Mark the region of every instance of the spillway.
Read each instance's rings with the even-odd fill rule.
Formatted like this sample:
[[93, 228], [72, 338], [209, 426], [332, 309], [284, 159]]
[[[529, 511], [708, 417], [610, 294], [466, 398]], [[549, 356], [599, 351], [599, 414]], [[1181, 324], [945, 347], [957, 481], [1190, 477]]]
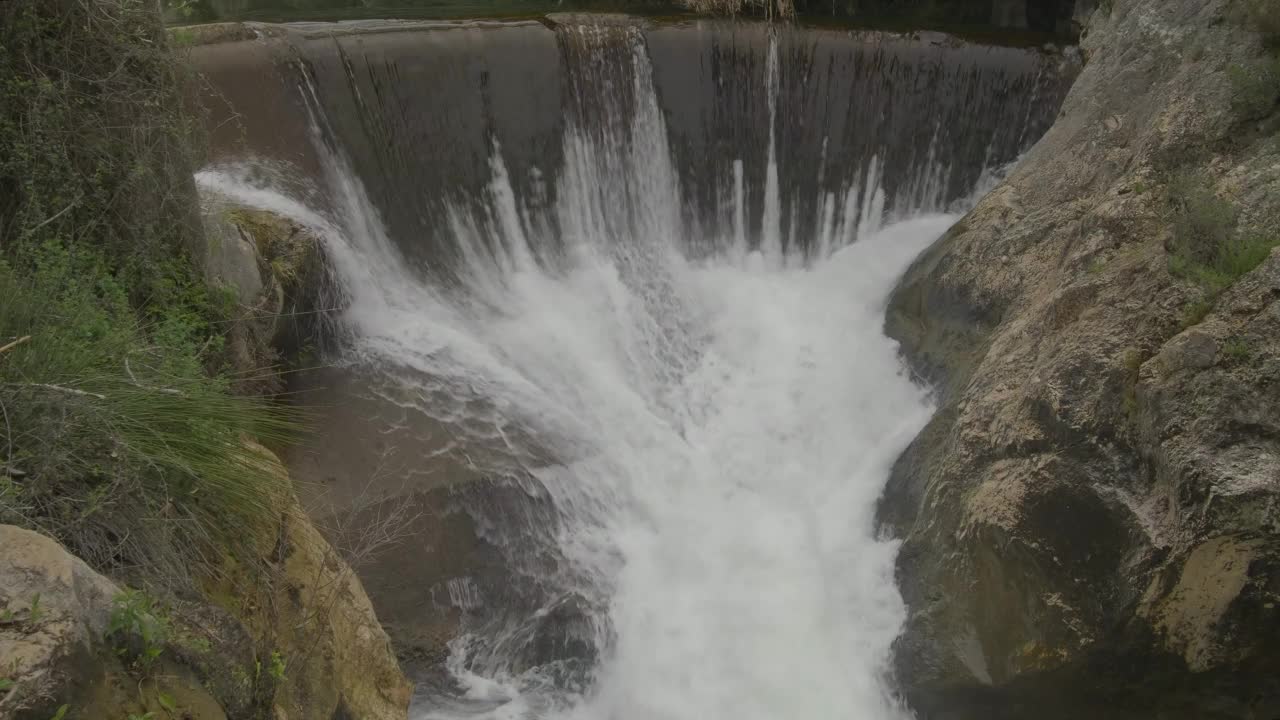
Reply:
[[[214, 160], [198, 177], [204, 192], [287, 216], [324, 240], [341, 306], [327, 352], [326, 433], [296, 465], [321, 475], [358, 475], [391, 453], [394, 467], [373, 489], [391, 503], [444, 492], [426, 529], [382, 554], [366, 582], [383, 618], [412, 628], [414, 614], [447, 617], [448, 654], [419, 660], [414, 718], [579, 718], [629, 720], [910, 717], [888, 673], [890, 651], [906, 613], [892, 578], [896, 543], [878, 534], [873, 515], [891, 464], [933, 412], [927, 390], [912, 382], [882, 330], [884, 302], [896, 279], [1049, 126], [1072, 76], [1070, 54], [969, 44], [937, 33], [900, 35], [713, 22], [657, 24], [608, 15], [519, 23], [394, 23], [285, 26], [266, 41], [208, 48], [200, 59], [217, 93]], [[462, 514], [477, 548], [460, 549], [438, 530]]]

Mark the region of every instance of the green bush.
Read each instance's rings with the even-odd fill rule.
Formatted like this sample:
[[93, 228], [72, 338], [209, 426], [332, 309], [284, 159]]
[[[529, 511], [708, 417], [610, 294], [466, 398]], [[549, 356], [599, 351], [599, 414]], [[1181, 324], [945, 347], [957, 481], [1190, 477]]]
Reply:
[[289, 413], [254, 400], [230, 396], [222, 368], [222, 337], [229, 315], [227, 295], [208, 289], [192, 257], [204, 243], [191, 171], [200, 154], [199, 122], [184, 112], [185, 66], [169, 52], [154, 0], [11, 0], [0, 4], [0, 348], [0, 432], [0, 520], [49, 533], [100, 569], [136, 569], [182, 579], [215, 542], [241, 538], [243, 523], [269, 513], [278, 478], [244, 442], [248, 436], [266, 440], [285, 437], [293, 428]]
[[1271, 115], [1280, 99], [1280, 57], [1266, 57], [1245, 65], [1233, 65], [1228, 67], [1227, 71], [1232, 90], [1232, 110], [1240, 118], [1246, 120], [1258, 120]]
[[0, 494], [0, 521], [22, 524], [55, 536], [98, 567], [141, 565], [178, 575], [214, 541], [236, 536], [242, 523], [265, 516], [280, 480], [244, 442], [245, 435], [283, 440], [292, 428], [288, 414], [256, 400], [227, 393], [228, 379], [205, 374], [202, 349], [215, 346], [219, 336], [187, 306], [149, 312], [151, 325], [144, 325], [127, 303], [127, 294], [111, 276], [63, 255], [62, 265], [44, 264], [32, 279], [18, 279], [13, 271], [0, 264], [0, 337], [31, 338], [0, 356], [0, 401], [5, 411], [0, 433], [0, 462], [9, 478]]
[[1194, 258], [1189, 254], [1175, 252], [1170, 258], [1170, 270], [1176, 276], [1191, 280], [1211, 294], [1217, 294], [1229, 287], [1237, 280], [1260, 265], [1280, 242], [1280, 237], [1260, 233], [1240, 238], [1232, 238], [1225, 241], [1206, 263]]
[[143, 670], [149, 670], [161, 656], [169, 637], [169, 621], [153, 599], [143, 591], [125, 590], [114, 598], [107, 633], [107, 638], [122, 658], [132, 661]]

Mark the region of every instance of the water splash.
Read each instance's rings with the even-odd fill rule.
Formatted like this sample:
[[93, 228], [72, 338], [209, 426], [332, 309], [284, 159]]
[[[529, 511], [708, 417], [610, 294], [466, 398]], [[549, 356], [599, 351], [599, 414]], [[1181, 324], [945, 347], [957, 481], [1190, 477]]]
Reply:
[[[944, 130], [934, 125], [927, 148], [904, 172], [886, 146], [852, 169], [831, 166], [823, 139], [813, 217], [781, 187], [778, 103], [785, 66], [777, 38], [770, 34], [764, 76], [769, 128], [762, 201], [753, 207], [743, 156], [717, 182], [724, 206], [691, 221], [644, 35], [634, 27], [561, 27], [570, 90], [559, 171], [541, 178], [546, 195], [520, 191], [499, 141], [489, 138], [484, 183], [465, 199], [446, 198], [434, 240], [456, 251], [425, 269], [403, 254], [408, 239], [394, 236], [327, 120], [320, 91], [306, 72], [300, 74], [329, 198], [325, 211], [309, 207], [229, 166], [204, 171], [198, 178], [204, 190], [293, 217], [323, 238], [350, 299], [343, 320], [352, 337], [342, 360], [376, 374], [380, 398], [451, 426], [474, 466], [517, 485], [531, 505], [499, 520], [481, 518], [479, 532], [504, 553], [512, 572], [538, 588], [530, 604], [501, 608], [468, 578], [450, 581], [432, 599], [462, 611], [466, 620], [447, 665], [453, 687], [423, 691], [413, 713], [419, 719], [554, 717], [629, 720], [908, 717], [885, 678], [890, 646], [905, 617], [892, 577], [896, 544], [875, 537], [873, 510], [891, 464], [933, 411], [923, 392], [908, 380], [882, 327], [884, 299], [908, 262], [947, 228], [985, 179], [960, 188], [940, 155]], [[812, 241], [795, 242], [800, 229], [812, 227]], [[550, 626], [557, 649], [542, 650]]]

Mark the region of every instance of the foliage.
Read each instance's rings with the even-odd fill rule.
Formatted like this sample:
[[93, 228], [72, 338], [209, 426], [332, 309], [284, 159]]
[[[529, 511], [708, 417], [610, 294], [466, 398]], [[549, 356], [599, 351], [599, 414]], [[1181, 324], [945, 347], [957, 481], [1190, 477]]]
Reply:
[[149, 669], [158, 660], [164, 649], [169, 633], [169, 623], [150, 596], [143, 591], [125, 590], [114, 598], [107, 635], [119, 654], [135, 662], [144, 669]]
[[1143, 353], [1137, 348], [1129, 347], [1123, 354], [1121, 360], [1125, 373], [1125, 379], [1123, 393], [1123, 405], [1127, 416], [1132, 420], [1136, 419], [1138, 411], [1137, 387], [1140, 369], [1145, 359]]
[[1222, 352], [1225, 357], [1231, 360], [1241, 361], [1246, 360], [1251, 356], [1252, 352], [1249, 343], [1243, 338], [1236, 337], [1229, 340], [1222, 345]]
[[131, 310], [125, 292], [111, 275], [65, 252], [40, 264], [34, 277], [23, 281], [0, 263], [0, 337], [31, 337], [0, 358], [0, 400], [6, 411], [3, 464], [21, 478], [9, 485], [14, 496], [0, 506], [0, 520], [31, 526], [60, 539], [75, 552], [100, 567], [126, 564], [168, 569], [175, 576], [214, 539], [238, 536], [243, 523], [267, 514], [280, 481], [260, 455], [244, 443], [244, 435], [283, 440], [292, 428], [288, 417], [260, 401], [227, 393], [228, 379], [206, 375], [203, 364], [219, 336], [188, 304], [165, 309], [147, 326]]
[[1210, 312], [1217, 297], [1240, 278], [1260, 265], [1280, 242], [1280, 236], [1260, 232], [1240, 236], [1236, 229], [1237, 211], [1233, 205], [1215, 194], [1207, 178], [1198, 173], [1184, 173], [1173, 178], [1166, 189], [1174, 236], [1168, 263], [1169, 272], [1176, 277], [1190, 281], [1202, 290], [1203, 296], [1184, 307], [1183, 326], [1187, 327], [1197, 324]]
[[1272, 114], [1280, 100], [1280, 0], [1241, 0], [1241, 20], [1244, 27], [1257, 33], [1268, 52], [1261, 57], [1245, 64], [1232, 65], [1227, 70], [1232, 89], [1232, 110], [1244, 120], [1260, 120]]
[[1234, 231], [1237, 213], [1233, 205], [1216, 195], [1207, 178], [1198, 172], [1188, 171], [1173, 176], [1167, 186], [1166, 197], [1172, 216], [1176, 260], [1188, 266], [1211, 259], [1231, 237]]
[[795, 13], [795, 6], [793, 0], [682, 0], [682, 4], [696, 12], [712, 14], [737, 14], [746, 11], [753, 11], [762, 12], [771, 17], [775, 16], [783, 18], [793, 17]]
[[285, 677], [287, 665], [283, 655], [278, 651], [273, 651], [270, 656], [269, 660], [268, 671], [269, 675], [277, 682], [283, 681]]
[[1244, 11], [1249, 23], [1260, 35], [1264, 43], [1271, 47], [1280, 47], [1280, 0], [1243, 0]]
[[1196, 325], [1203, 321], [1213, 309], [1215, 296], [1206, 296], [1188, 303], [1184, 306], [1182, 315], [1181, 326], [1185, 329]]
[[1257, 233], [1240, 238], [1230, 238], [1224, 241], [1210, 259], [1203, 261], [1196, 259], [1188, 253], [1176, 253], [1170, 257], [1170, 270], [1176, 276], [1193, 281], [1211, 294], [1217, 294], [1229, 287], [1237, 280], [1260, 265], [1268, 256], [1273, 248], [1280, 244], [1280, 237]]
[[0, 6], [0, 185], [0, 243], [9, 259], [27, 266], [30, 252], [53, 242], [65, 246], [98, 246], [136, 305], [146, 301], [156, 306], [180, 299], [173, 296], [191, 270], [185, 263], [154, 263], [198, 248], [200, 229], [191, 172], [201, 140], [196, 119], [182, 112], [183, 64], [173, 61], [151, 4], [145, 0], [18, 0]]
[[208, 289], [192, 256], [204, 246], [191, 170], [199, 158], [199, 121], [183, 111], [184, 65], [170, 53], [152, 0], [13, 0], [0, 4], [0, 346], [18, 342], [0, 353], [0, 520], [48, 533], [95, 566], [108, 571], [140, 568], [182, 580], [209, 551], [212, 542], [242, 537], [243, 523], [269, 513], [280, 480], [243, 438], [282, 439], [293, 427], [286, 413], [257, 401], [230, 396], [222, 364], [222, 337], [231, 313], [227, 294]]
[[1236, 64], [1229, 66], [1227, 70], [1232, 89], [1232, 110], [1240, 118], [1246, 120], [1257, 120], [1267, 117], [1275, 108], [1280, 98], [1280, 57], [1268, 56], [1245, 65]]

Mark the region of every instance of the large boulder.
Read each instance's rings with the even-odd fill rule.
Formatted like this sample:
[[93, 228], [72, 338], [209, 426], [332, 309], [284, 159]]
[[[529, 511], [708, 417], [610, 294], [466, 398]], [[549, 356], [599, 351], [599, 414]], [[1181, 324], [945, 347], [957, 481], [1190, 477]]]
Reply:
[[283, 216], [264, 210], [241, 206], [206, 191], [203, 220], [207, 240], [203, 265], [207, 282], [224, 290], [234, 305], [226, 337], [226, 359], [236, 379], [233, 390], [240, 394], [261, 395], [282, 391], [284, 384], [276, 371], [281, 363], [296, 361], [332, 336], [336, 311], [344, 302], [340, 287], [333, 281], [323, 242], [313, 230]]
[[101, 673], [98, 651], [108, 626], [112, 601], [119, 591], [114, 584], [65, 551], [57, 542], [36, 532], [0, 524], [0, 636], [0, 717], [19, 717], [21, 712], [52, 715], [56, 708], [51, 702], [95, 681]]
[[401, 671], [391, 645], [356, 574], [342, 556], [321, 535], [296, 500], [284, 469], [272, 452], [258, 446], [264, 462], [284, 477], [283, 487], [289, 488], [277, 502], [277, 523], [246, 529], [246, 547], [272, 548], [266, 558], [244, 558], [230, 551], [205, 590], [239, 616], [258, 645], [257, 672], [274, 674], [272, 703], [276, 720], [308, 720], [312, 718], [359, 718], [363, 720], [405, 720], [413, 689]]
[[[242, 546], [226, 549], [225, 561], [200, 594], [154, 600], [144, 593], [126, 590], [98, 574], [47, 536], [13, 526], [0, 527], [0, 719], [47, 720], [65, 708], [67, 720], [174, 714], [192, 720], [225, 720], [229, 718], [405, 720], [413, 689], [400, 670], [388, 638], [354, 572], [310, 522], [289, 490], [278, 497], [277, 521], [246, 529]], [[263, 461], [279, 468], [274, 456], [262, 448]], [[253, 557], [252, 548], [270, 548], [268, 557]], [[138, 635], [143, 625], [154, 630], [149, 640]]]
[[23, 720], [123, 718], [171, 709], [192, 720], [227, 720], [222, 705], [202, 684], [195, 671], [169, 656], [160, 658], [154, 672], [138, 677], [126, 667], [117, 646], [108, 635], [122, 590], [46, 536], [14, 526], [0, 525], [0, 664], [0, 718]]
[[1012, 174], [909, 269], [890, 302], [888, 328], [918, 372], [938, 387], [940, 411], [896, 465], [880, 510], [883, 523], [904, 538], [897, 574], [911, 613], [895, 654], [899, 682], [924, 717], [1270, 717], [1280, 713], [1280, 574], [1280, 341], [1280, 256], [1273, 255], [1214, 301], [1208, 314], [1188, 312], [1206, 299], [1197, 283], [1170, 273], [1170, 248], [1181, 221], [1168, 200], [1175, 177], [1197, 172], [1215, 193], [1241, 207], [1241, 232], [1273, 230], [1280, 190], [1280, 155], [1274, 143], [1233, 112], [1231, 68], [1257, 62], [1261, 43], [1239, 20], [1233, 3], [1216, 0], [1117, 0], [1095, 13], [1083, 46], [1088, 60], [1055, 125]]

